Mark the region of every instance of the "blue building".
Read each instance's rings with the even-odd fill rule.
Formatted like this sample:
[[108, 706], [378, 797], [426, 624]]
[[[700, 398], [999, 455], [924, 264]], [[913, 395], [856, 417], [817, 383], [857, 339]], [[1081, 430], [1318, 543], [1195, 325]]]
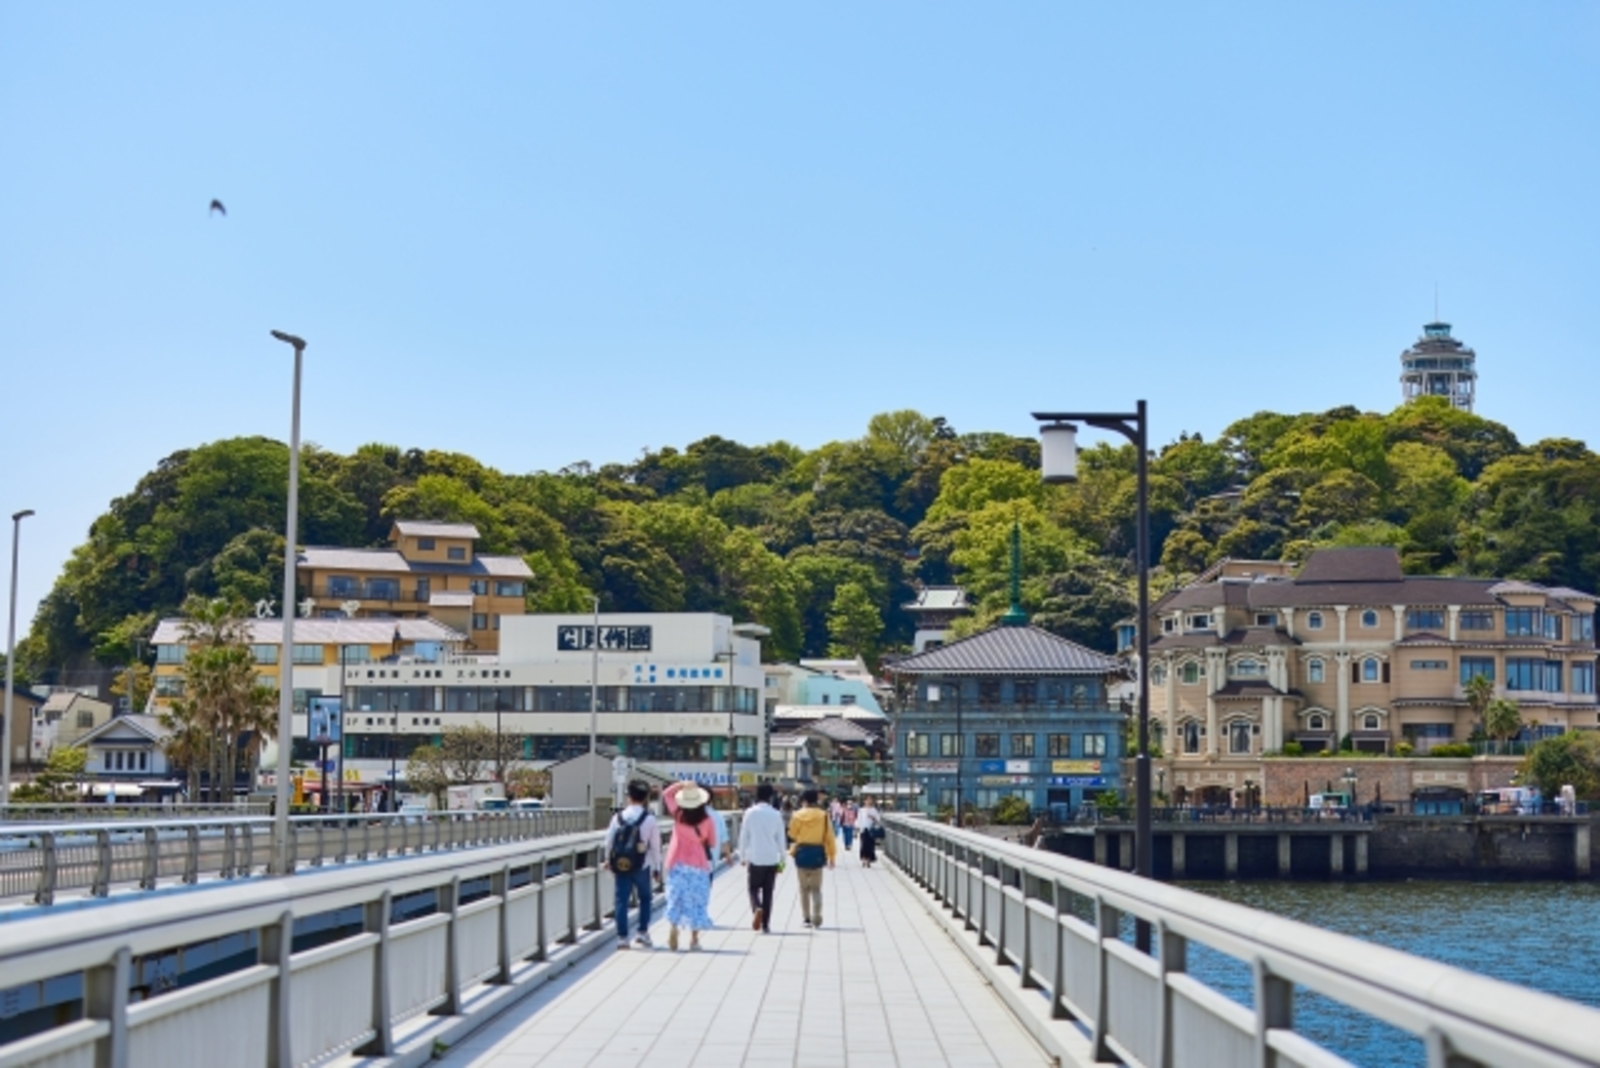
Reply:
[[1102, 791], [1121, 789], [1125, 713], [1112, 705], [1108, 691], [1125, 673], [1120, 661], [1027, 624], [1025, 615], [1014, 609], [1000, 626], [896, 662], [886, 669], [897, 681], [896, 774], [919, 787], [926, 807], [953, 806], [959, 788], [965, 807], [991, 808], [1006, 796], [1022, 796], [1036, 812], [1049, 807], [1062, 816]]

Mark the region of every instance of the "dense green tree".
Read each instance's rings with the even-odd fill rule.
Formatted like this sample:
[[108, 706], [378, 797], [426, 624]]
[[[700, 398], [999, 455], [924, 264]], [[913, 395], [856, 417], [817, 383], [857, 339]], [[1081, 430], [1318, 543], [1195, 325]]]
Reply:
[[877, 643], [883, 630], [883, 620], [868, 591], [859, 583], [847, 582], [837, 588], [828, 616], [828, 628], [830, 639], [829, 656], [845, 658], [860, 656], [872, 664], [876, 661]]
[[1521, 766], [1524, 780], [1537, 786], [1546, 798], [1558, 797], [1563, 785], [1572, 785], [1577, 798], [1592, 801], [1600, 800], [1600, 735], [1592, 731], [1569, 731], [1555, 737], [1542, 740], [1531, 749]]

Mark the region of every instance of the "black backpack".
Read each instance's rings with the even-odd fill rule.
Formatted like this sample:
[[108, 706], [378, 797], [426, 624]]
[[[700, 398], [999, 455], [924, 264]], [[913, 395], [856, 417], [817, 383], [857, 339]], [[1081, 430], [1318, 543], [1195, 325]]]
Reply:
[[650, 815], [646, 808], [636, 820], [630, 823], [618, 816], [618, 826], [612, 838], [612, 843], [608, 858], [608, 866], [613, 873], [621, 875], [630, 874], [643, 865], [643, 858], [649, 849], [643, 834], [643, 824]]

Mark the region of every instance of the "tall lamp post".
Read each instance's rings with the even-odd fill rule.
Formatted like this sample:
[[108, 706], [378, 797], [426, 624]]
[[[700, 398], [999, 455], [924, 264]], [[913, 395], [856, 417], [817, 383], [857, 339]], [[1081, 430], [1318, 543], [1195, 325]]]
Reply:
[[289, 815], [293, 716], [293, 629], [296, 601], [300, 403], [304, 339], [273, 329], [270, 336], [293, 347], [294, 355], [284, 572], [281, 615], [282, 619], [279, 692], [278, 750], [273, 848], [273, 869], [276, 874], [287, 875], [292, 871]]
[[591, 645], [590, 713], [589, 720], [589, 766], [586, 775], [586, 801], [591, 824], [596, 821], [594, 801], [594, 778], [597, 761], [598, 687], [600, 640], [599, 618], [600, 612], [600, 598], [598, 594], [592, 594], [593, 622], [592, 626]]
[[[1148, 421], [1146, 400], [1140, 399], [1133, 413], [1094, 413], [1034, 412], [1032, 417], [1044, 424], [1041, 428], [1041, 476], [1046, 483], [1074, 482], [1077, 478], [1076, 422], [1122, 434], [1135, 446], [1137, 457], [1137, 509], [1136, 564], [1138, 584], [1138, 611], [1137, 636], [1138, 750], [1135, 763], [1135, 873], [1149, 879], [1153, 872], [1153, 850], [1148, 668], [1149, 660], [1149, 570]], [[1151, 933], [1149, 921], [1139, 920], [1136, 926], [1136, 946], [1145, 953], [1150, 951]]]
[[33, 510], [23, 510], [13, 514], [13, 537], [9, 599], [9, 618], [4, 690], [4, 708], [0, 712], [0, 809], [10, 804], [13, 705], [14, 699], [14, 669], [17, 595], [20, 531], [22, 520], [35, 514]]

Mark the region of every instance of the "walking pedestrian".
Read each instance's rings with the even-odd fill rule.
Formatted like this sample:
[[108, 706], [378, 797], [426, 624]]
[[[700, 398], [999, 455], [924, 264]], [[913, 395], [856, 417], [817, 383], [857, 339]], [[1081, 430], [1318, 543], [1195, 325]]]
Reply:
[[748, 871], [747, 884], [753, 915], [752, 928], [770, 934], [775, 881], [784, 864], [786, 853], [786, 836], [782, 816], [772, 806], [775, 791], [770, 783], [757, 785], [756, 802], [744, 814], [740, 829], [738, 852]]
[[867, 797], [858, 812], [856, 822], [856, 831], [860, 838], [860, 846], [859, 857], [862, 867], [869, 869], [877, 859], [876, 848], [877, 842], [883, 831], [883, 818], [871, 797]]
[[844, 806], [841, 818], [845, 851], [848, 852], [852, 849], [858, 813], [856, 804], [852, 801]]
[[672, 784], [663, 793], [663, 803], [674, 821], [673, 832], [664, 863], [667, 891], [667, 917], [669, 924], [669, 949], [678, 950], [680, 926], [690, 928], [690, 950], [700, 950], [700, 932], [713, 926], [708, 910], [710, 887], [710, 866], [709, 851], [716, 844], [714, 823], [707, 813], [709, 794], [695, 783], [686, 781]]
[[828, 806], [829, 817], [834, 833], [837, 836], [842, 835], [844, 805], [835, 797]]
[[608, 865], [614, 876], [614, 909], [619, 949], [629, 949], [629, 909], [631, 896], [636, 892], [639, 900], [639, 925], [635, 943], [642, 948], [652, 948], [649, 932], [653, 897], [650, 873], [661, 871], [662, 845], [659, 824], [647, 807], [651, 789], [644, 781], [634, 780], [627, 787], [629, 804], [613, 816], [607, 830], [604, 849]]
[[782, 804], [780, 814], [784, 824], [786, 836], [794, 814], [793, 800], [789, 797], [784, 797]]
[[824, 868], [833, 868], [836, 847], [827, 813], [819, 808], [817, 790], [811, 789], [803, 792], [801, 809], [793, 815], [789, 825], [789, 837], [792, 842], [791, 851], [796, 867], [805, 926], [815, 928], [822, 925], [822, 892]]

